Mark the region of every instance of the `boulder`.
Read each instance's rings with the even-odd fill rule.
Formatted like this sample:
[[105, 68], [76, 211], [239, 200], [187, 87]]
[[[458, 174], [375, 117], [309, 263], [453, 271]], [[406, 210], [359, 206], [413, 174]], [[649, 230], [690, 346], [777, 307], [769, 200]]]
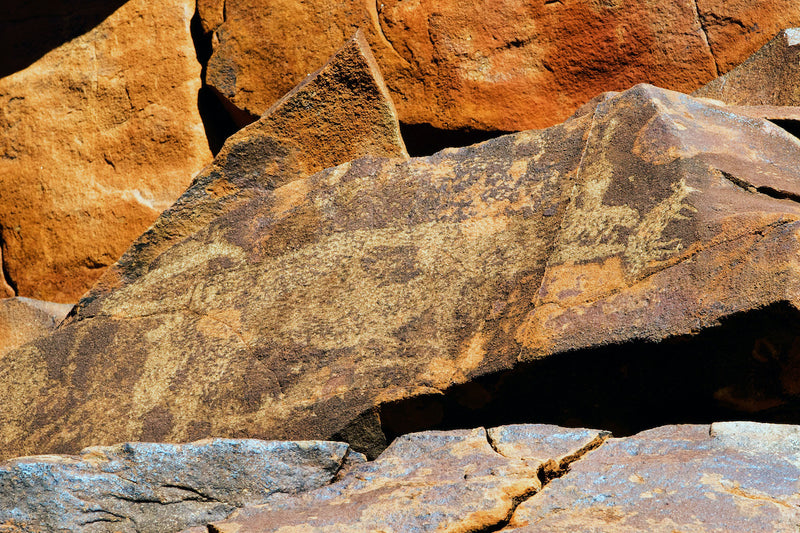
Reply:
[[[264, 191], [157, 256], [136, 280], [92, 302], [53, 334], [7, 354], [0, 372], [0, 453], [7, 455], [75, 451], [87, 445], [129, 440], [190, 440], [207, 436], [307, 439], [343, 438], [375, 457], [390, 436], [445, 423], [449, 417], [424, 406], [415, 414], [395, 409], [406, 401], [447, 397], [457, 384], [479, 387], [457, 401], [477, 408], [493, 400], [484, 378], [525, 371], [531, 380], [545, 360], [562, 361], [561, 375], [594, 365], [608, 372], [624, 353], [628, 370], [648, 361], [657, 368], [651, 380], [636, 378], [637, 400], [626, 399], [624, 413], [641, 406], [657, 409], [683, 401], [674, 391], [693, 382], [703, 387], [704, 401], [728, 405], [725, 416], [797, 407], [800, 369], [797, 335], [800, 170], [798, 140], [769, 121], [734, 114], [674, 92], [643, 85], [596, 100], [560, 126], [506, 136], [473, 146], [408, 160], [366, 157]], [[498, 385], [497, 390], [517, 390], [518, 399], [494, 415], [530, 419], [553, 402], [530, 402], [531, 385], [522, 380], [517, 387]], [[589, 378], [604, 388], [587, 402], [616, 393], [594, 374]], [[656, 388], [660, 373], [674, 376], [675, 382]], [[697, 398], [687, 394], [688, 406], [697, 412]]]
[[708, 532], [727, 531], [756, 531], [787, 532], [796, 530], [800, 514], [800, 496], [797, 491], [797, 480], [800, 473], [800, 431], [799, 427], [739, 422], [727, 422], [708, 425], [669, 426], [658, 428], [625, 438], [609, 439], [598, 449], [573, 464], [567, 474], [550, 482], [543, 490], [517, 507], [509, 524], [503, 531], [531, 532], [596, 531], [634, 532], [643, 531], [663, 532], [684, 531]]
[[667, 3], [650, 0], [622, 1], [532, 2], [445, 2], [430, 0], [389, 0], [373, 3], [346, 1], [266, 2], [262, 0], [203, 0], [198, 6], [204, 29], [213, 32], [213, 51], [205, 77], [243, 123], [256, 117], [330, 54], [359, 26], [365, 30], [398, 108], [401, 121], [412, 124], [428, 124], [437, 128], [512, 131], [550, 126], [566, 119], [576, 108], [601, 91], [625, 89], [642, 81], [688, 93], [744, 60], [782, 28], [800, 24], [800, 7], [794, 0], [778, 0], [766, 3], [681, 0]]
[[693, 93], [696, 96], [717, 99], [733, 105], [766, 106], [800, 106], [800, 86], [797, 82], [800, 71], [800, 28], [791, 28], [782, 31], [764, 46], [740, 65], [735, 67], [724, 75], [710, 82]]
[[253, 197], [319, 171], [366, 155], [407, 158], [393, 104], [362, 33], [358, 33], [324, 65], [272, 106], [258, 121], [242, 129], [227, 140], [213, 162], [197, 175], [190, 186], [121, 257], [79, 303], [79, 307], [91, 306], [93, 301], [111, 289], [130, 283], [147, 270], [151, 262], [167, 248], [208, 225], [214, 218], [231, 211]]
[[[541, 488], [539, 473], [543, 468], [543, 461], [554, 462], [571, 453], [575, 459], [603, 442], [605, 434], [590, 430], [573, 430], [548, 426], [518, 426], [509, 428], [463, 430], [409, 434], [395, 440], [376, 460], [355, 467], [336, 483], [294, 496], [273, 498], [263, 505], [243, 508], [226, 521], [209, 524], [209, 530], [217, 533], [283, 531], [481, 531], [496, 527], [506, 521], [518, 501], [528, 497]], [[492, 438], [492, 431], [502, 436], [505, 448], [498, 448]]]
[[0, 299], [0, 361], [5, 354], [29, 341], [52, 332], [72, 308], [72, 305], [47, 302], [20, 297]]
[[311, 490], [329, 483], [347, 461], [348, 445], [341, 443], [312, 441], [300, 442], [268, 442], [252, 440], [212, 439], [179, 445], [148, 443], [126, 443], [113, 446], [87, 448], [77, 456], [38, 456], [18, 458], [0, 464], [0, 532], [63, 531], [162, 533], [223, 519], [238, 507], [261, 504], [276, 493], [287, 495]]
[[4, 270], [17, 295], [73, 304], [155, 218], [179, 196], [196, 172], [212, 159], [197, 106], [200, 70], [189, 29], [195, 1], [173, 0], [156, 4], [142, 0], [130, 0], [87, 32], [54, 48], [23, 70], [0, 79], [0, 187], [0, 240], [2, 244]]

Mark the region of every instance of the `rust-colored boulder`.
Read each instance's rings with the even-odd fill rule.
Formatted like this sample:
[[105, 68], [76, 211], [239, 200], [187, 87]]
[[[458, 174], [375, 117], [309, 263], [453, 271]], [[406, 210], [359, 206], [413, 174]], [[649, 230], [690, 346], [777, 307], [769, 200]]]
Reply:
[[507, 131], [550, 126], [567, 118], [575, 109], [601, 91], [625, 89], [642, 81], [688, 93], [744, 60], [783, 28], [800, 24], [800, 5], [793, 0], [778, 0], [766, 3], [680, 0], [666, 3], [652, 0], [551, 2], [445, 2], [434, 0], [387, 0], [375, 3], [348, 1], [265, 2], [261, 0], [204, 0], [198, 5], [205, 30], [213, 32], [214, 51], [209, 61], [206, 80], [241, 117], [256, 117], [334, 51], [359, 26], [364, 29], [384, 74], [403, 123], [426, 123], [444, 129], [470, 128]]
[[0, 361], [5, 354], [29, 341], [52, 332], [74, 306], [67, 304], [60, 304], [30, 299], [22, 297], [0, 299]]
[[723, 76], [719, 77], [693, 93], [696, 96], [711, 98], [723, 101], [729, 104], [757, 106], [767, 105], [776, 106], [800, 106], [800, 85], [797, 80], [800, 76], [800, 28], [791, 28], [780, 32], [777, 36], [744, 62]]
[[[0, 370], [0, 452], [5, 455], [74, 451], [84, 446], [127, 440], [190, 440], [208, 435], [303, 439], [340, 436], [375, 455], [385, 433], [401, 433], [404, 416], [390, 414], [404, 400], [441, 397], [454, 387], [502, 371], [512, 372], [548, 359], [610, 362], [615, 354], [590, 350], [615, 345], [632, 353], [631, 365], [655, 352], [652, 342], [670, 339], [666, 370], [679, 372], [678, 386], [695, 379], [709, 388], [707, 401], [726, 403], [735, 414], [797, 405], [800, 368], [797, 339], [800, 241], [800, 177], [798, 140], [768, 121], [737, 115], [677, 93], [644, 85], [598, 99], [560, 126], [506, 136], [474, 146], [410, 160], [364, 157], [266, 191], [223, 215], [146, 264], [137, 280], [111, 291], [77, 311], [68, 325], [7, 355]], [[733, 328], [712, 343], [706, 335], [737, 319], [765, 327]], [[443, 422], [442, 412], [420, 411], [429, 427]], [[515, 402], [529, 420], [542, 405]], [[688, 351], [693, 373], [675, 365], [676, 358]], [[654, 406], [664, 405], [665, 397], [649, 393]], [[473, 395], [466, 404], [492, 401]], [[759, 378], [770, 389], [752, 390]], [[642, 396], [654, 385], [642, 382]]]
[[796, 530], [800, 514], [800, 496], [797, 490], [797, 481], [800, 474], [800, 432], [796, 426], [728, 422], [709, 425], [666, 426], [625, 438], [611, 439], [579, 461], [572, 463], [569, 473], [552, 481], [539, 493], [519, 505], [505, 531], [533, 532], [595, 531], [671, 533], [675, 531], [711, 532], [728, 531], [790, 532]]
[[109, 290], [131, 282], [148, 269], [150, 264], [161, 252], [207, 225], [214, 219], [264, 192], [330, 167], [367, 155], [407, 158], [392, 102], [363, 35], [359, 32], [324, 65], [276, 103], [256, 122], [244, 128], [228, 139], [213, 162], [196, 176], [190, 187], [155, 222], [105, 274], [78, 305], [85, 306]]
[[191, 179], [212, 158], [197, 107], [200, 70], [189, 29], [194, 7], [193, 0], [171, 0], [155, 4], [141, 0], [130, 0], [91, 30], [49, 52], [27, 68], [0, 80], [0, 213], [0, 235], [5, 273], [18, 295], [60, 302], [75, 302], [153, 220], [181, 194]]

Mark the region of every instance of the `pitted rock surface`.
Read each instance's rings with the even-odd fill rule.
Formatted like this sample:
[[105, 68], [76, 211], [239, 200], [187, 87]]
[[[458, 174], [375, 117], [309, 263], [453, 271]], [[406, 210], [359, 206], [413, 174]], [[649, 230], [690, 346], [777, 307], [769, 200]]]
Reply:
[[274, 493], [291, 494], [311, 490], [331, 482], [344, 463], [349, 450], [345, 443], [309, 441], [305, 442], [268, 442], [252, 440], [214, 439], [185, 444], [126, 443], [108, 447], [89, 447], [76, 456], [37, 456], [15, 459], [0, 464], [0, 532], [59, 531], [162, 533], [225, 518], [238, 507], [262, 503]]
[[268, 109], [260, 119], [230, 137], [212, 163], [197, 175], [190, 186], [103, 276], [78, 305], [79, 313], [84, 306], [99, 307], [95, 300], [110, 290], [130, 283], [146, 271], [152, 261], [166, 249], [208, 225], [213, 219], [233, 210], [255, 196], [311, 174], [366, 155], [407, 158], [393, 104], [365, 39], [359, 31], [324, 65]]
[[391, 0], [368, 2], [317, 0], [301, 2], [267, 2], [260, 0], [203, 0], [197, 5], [205, 31], [213, 32], [214, 48], [205, 79], [238, 111], [256, 117], [329, 55], [358, 28], [363, 28], [380, 64], [403, 122], [449, 129], [471, 128], [483, 130], [510, 131], [551, 126], [567, 118], [576, 108], [603, 90], [622, 90], [642, 81], [688, 93], [737, 65], [784, 28], [800, 24], [800, 6], [793, 0], [752, 3], [742, 0], [684, 0], [666, 3], [649, 0], [553, 2], [445, 2], [438, 0]]
[[[561, 126], [506, 136], [471, 147], [411, 160], [362, 158], [264, 192], [161, 254], [135, 282], [111, 292], [98, 306], [47, 337], [8, 354], [0, 371], [3, 455], [72, 451], [121, 439], [189, 440], [209, 435], [317, 439], [360, 432], [378, 439], [356, 443], [358, 450], [380, 451], [380, 407], [399, 400], [441, 393], [455, 384], [542, 358], [615, 343], [653, 341], [697, 334], [739, 314], [781, 304], [795, 314], [798, 290], [798, 228], [800, 185], [800, 145], [794, 137], [767, 121], [737, 115], [676, 93], [644, 85], [596, 101]], [[737, 348], [775, 362], [771, 403], [749, 404], [734, 390], [718, 391], [746, 412], [797, 400], [797, 336], [790, 325], [774, 336]]]
[[20, 297], [0, 299], [0, 361], [5, 354], [29, 341], [52, 332], [62, 321], [73, 306], [68, 304], [59, 304]]
[[186, 188], [192, 176], [212, 159], [197, 106], [200, 70], [189, 28], [195, 4], [193, 0], [171, 0], [156, 4], [142, 0], [130, 0], [86, 33], [55, 48], [27, 68], [0, 79], [0, 219], [0, 240], [4, 270], [16, 295], [64, 303], [74, 303], [119, 256]]
[[727, 422], [705, 425], [665, 426], [626, 438], [610, 439], [597, 450], [571, 465], [569, 473], [552, 481], [540, 493], [519, 505], [505, 531], [531, 532], [582, 531], [590, 532], [611, 531], [619, 532], [652, 531], [656, 532], [691, 531], [695, 532], [750, 531], [790, 532], [796, 530], [800, 514], [800, 498], [797, 481], [800, 477], [800, 429], [796, 426]]

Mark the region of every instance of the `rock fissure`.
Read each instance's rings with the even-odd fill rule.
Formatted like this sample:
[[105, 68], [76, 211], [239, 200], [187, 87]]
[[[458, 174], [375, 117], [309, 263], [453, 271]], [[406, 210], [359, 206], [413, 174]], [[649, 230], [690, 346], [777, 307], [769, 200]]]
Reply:
[[711, 46], [707, 29], [705, 25], [705, 14], [700, 14], [700, 9], [698, 4], [698, 0], [690, 0], [696, 19], [701, 31], [701, 36], [713, 61], [715, 70], [715, 76], [719, 77], [721, 73], [720, 66], [716, 56]]
[[[491, 533], [503, 530], [509, 525], [518, 507], [525, 502], [534, 497], [543, 490], [548, 483], [555, 479], [562, 477], [568, 473], [572, 464], [581, 459], [604, 444], [611, 435], [610, 433], [602, 433], [575, 452], [557, 462], [551, 459], [542, 463], [539, 468], [537, 475], [540, 483], [540, 487], [533, 487], [513, 498], [509, 511], [503, 519], [476, 531], [480, 533]], [[499, 448], [492, 438], [490, 432], [486, 430], [487, 441], [494, 451], [502, 456], [507, 457]]]
[[720, 169], [716, 169], [723, 177], [738, 187], [748, 192], [763, 194], [775, 199], [788, 200], [798, 203], [800, 203], [800, 194], [789, 192], [791, 191], [782, 190], [767, 186], [756, 186], [745, 180], [737, 177], [730, 173]]

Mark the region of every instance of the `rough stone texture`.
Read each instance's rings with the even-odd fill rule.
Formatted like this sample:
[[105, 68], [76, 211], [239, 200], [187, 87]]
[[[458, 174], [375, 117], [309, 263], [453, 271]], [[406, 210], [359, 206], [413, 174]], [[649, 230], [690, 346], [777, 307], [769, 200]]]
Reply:
[[506, 530], [538, 532], [584, 531], [589, 532], [629, 532], [648, 531], [670, 533], [675, 531], [710, 532], [735, 531], [783, 532], [796, 531], [800, 515], [800, 495], [797, 481], [800, 476], [800, 427], [730, 422], [707, 425], [662, 427], [625, 438], [609, 440], [597, 450], [571, 465], [569, 473], [550, 482], [540, 493], [520, 504]]
[[757, 106], [765, 105], [778, 106], [800, 106], [800, 85], [796, 82], [800, 74], [800, 28], [791, 28], [783, 31], [752, 56], [726, 74], [712, 81], [696, 91], [693, 95], [717, 99], [730, 104]]
[[244, 128], [228, 139], [214, 161], [199, 174], [174, 205], [165, 211], [156, 221], [106, 273], [78, 305], [85, 306], [109, 290], [129, 283], [143, 273], [161, 252], [210, 223], [214, 218], [231, 211], [253, 197], [292, 181], [365, 155], [407, 158], [394, 108], [363, 34], [359, 32], [320, 69], [311, 75], [274, 105], [256, 122]]
[[52, 50], [27, 68], [0, 80], [0, 220], [0, 237], [6, 278], [19, 295], [60, 302], [74, 302], [91, 286], [105, 267], [113, 263], [125, 249], [185, 188], [193, 175], [212, 159], [197, 107], [200, 71], [189, 29], [195, 1], [173, 0], [156, 4], [142, 0], [130, 0], [88, 32]]
[[[705, 105], [684, 95], [644, 85], [597, 100], [561, 126], [502, 137], [479, 145], [412, 160], [363, 158], [262, 193], [161, 254], [135, 282], [111, 292], [55, 333], [8, 354], [0, 371], [1, 452], [6, 455], [74, 451], [85, 445], [130, 440], [189, 440], [209, 435], [273, 438], [329, 438], [338, 434], [381, 434], [378, 406], [426, 394], [436, 395], [456, 384], [531, 361], [584, 348], [697, 334], [741, 313], [781, 304], [796, 315], [798, 274], [800, 170], [798, 140], [771, 123]], [[796, 331], [788, 328], [777, 337], [750, 340], [739, 349], [773, 361], [776, 402], [797, 401], [798, 367]], [[379, 442], [358, 442], [358, 449], [376, 451]]]
[[497, 452], [507, 457], [513, 457], [541, 463], [544, 476], [554, 476], [564, 471], [568, 465], [583, 456], [586, 452], [599, 446], [610, 436], [610, 432], [586, 429], [571, 429], [542, 424], [515, 424], [488, 429], [488, 438]]
[[0, 360], [7, 353], [29, 341], [49, 333], [61, 322], [73, 306], [68, 304], [60, 304], [29, 299], [21, 297], [0, 299]]
[[697, 0], [698, 13], [720, 73], [726, 73], [741, 63], [750, 55], [784, 29], [800, 25], [800, 5], [793, 0], [769, 0], [757, 2], [751, 2], [747, 0]]
[[800, 6], [793, 0], [758, 2], [710, 0], [664, 2], [645, 0], [554, 2], [442, 2], [438, 0], [391, 0], [367, 2], [228, 0], [204, 0], [198, 5], [205, 30], [214, 32], [214, 51], [209, 63], [206, 80], [233, 107], [255, 117], [332, 53], [358, 27], [364, 28], [392, 93], [402, 122], [425, 123], [444, 129], [470, 128], [509, 131], [550, 126], [564, 120], [572, 111], [602, 90], [620, 90], [642, 81], [688, 93], [741, 62], [783, 28], [800, 24]]
[[179, 445], [142, 443], [129, 443], [106, 447], [87, 448], [78, 456], [39, 456], [19, 458], [0, 464], [0, 532], [59, 531], [163, 533], [226, 518], [237, 507], [260, 504], [275, 493], [290, 494], [311, 490], [331, 482], [341, 467], [349, 450], [347, 444], [315, 441], [297, 442], [276, 442], [214, 439]]
[[538, 475], [541, 463], [502, 455], [493, 450], [487, 438], [486, 430], [480, 429], [410, 434], [399, 438], [376, 460], [357, 466], [338, 482], [320, 489], [292, 497], [276, 497], [266, 504], [242, 509], [226, 521], [211, 524], [209, 530], [214, 532], [237, 533], [269, 531], [282, 532], [300, 531], [313, 532], [331, 531], [342, 532], [384, 531], [389, 532], [460, 531], [478, 531], [500, 524], [507, 519], [517, 500], [533, 493], [541, 487]]

